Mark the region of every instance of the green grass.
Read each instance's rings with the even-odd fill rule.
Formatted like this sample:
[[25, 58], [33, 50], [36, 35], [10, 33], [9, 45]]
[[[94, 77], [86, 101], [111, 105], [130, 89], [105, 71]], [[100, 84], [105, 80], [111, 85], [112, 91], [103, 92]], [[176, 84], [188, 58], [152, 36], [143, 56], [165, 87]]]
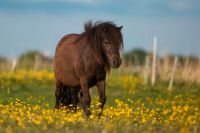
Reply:
[[[107, 105], [112, 106], [114, 102], [115, 99], [119, 99], [123, 101], [125, 101], [128, 99], [139, 100], [137, 99], [145, 100], [146, 96], [154, 99], [158, 97], [160, 97], [163, 99], [173, 99], [175, 95], [181, 94], [186, 96], [184, 97], [186, 97], [191, 94], [197, 96], [195, 97], [200, 97], [200, 87], [197, 83], [183, 82], [175, 82], [174, 88], [173, 88], [172, 92], [167, 91], [168, 83], [164, 81], [158, 83], [153, 87], [150, 85], [142, 85], [142, 83], [137, 86], [134, 94], [130, 93], [127, 89], [122, 89], [120, 85], [115, 86], [115, 85], [110, 86], [108, 80], [108, 84], [106, 87]], [[49, 103], [53, 108], [55, 101], [55, 95], [54, 97], [55, 86], [53, 81], [49, 82], [48, 82], [44, 84], [38, 81], [34, 81], [33, 84], [24, 84], [13, 82], [11, 81], [12, 86], [9, 88], [0, 88], [0, 96], [1, 100], [5, 103], [11, 98], [14, 99], [16, 98], [25, 99], [30, 96], [40, 96], [45, 98], [43, 101]], [[90, 87], [90, 92], [92, 99], [97, 98], [98, 96], [98, 92], [96, 87], [92, 87], [91, 89]]]
[[[200, 85], [196, 84], [197, 83], [181, 82], [179, 81], [175, 83], [173, 90], [170, 92], [168, 92], [167, 87], [168, 83], [165, 81], [161, 81], [153, 87], [149, 85], [145, 85], [140, 84], [136, 85], [135, 89], [133, 94], [129, 89], [125, 89], [119, 84], [113, 84], [113, 82], [111, 86], [108, 79], [108, 84], [106, 89], [107, 101], [105, 107], [116, 106], [115, 99], [118, 99], [126, 103], [128, 98], [134, 101], [141, 101], [145, 107], [149, 108], [153, 108], [159, 106], [161, 108], [165, 108], [158, 104], [154, 103], [155, 99], [172, 100], [178, 95], [181, 95], [185, 99], [189, 98], [191, 95], [195, 98], [200, 98]], [[33, 96], [34, 97], [42, 97], [45, 99], [41, 102], [49, 103], [50, 108], [54, 108], [55, 98], [54, 94], [55, 86], [53, 81], [46, 82], [45, 84], [39, 81], [35, 81], [31, 84], [18, 83], [14, 81], [10, 81], [12, 86], [9, 88], [0, 88], [0, 99], [1, 103], [6, 104], [10, 102], [10, 99], [14, 99], [18, 98], [26, 101], [27, 97]], [[154, 127], [147, 125], [136, 125], [133, 123], [127, 126], [122, 124], [123, 127], [117, 127], [109, 131], [112, 132], [147, 132], [145, 131], [152, 132], [177, 132], [181, 130], [179, 126], [170, 127], [166, 127], [154, 126]], [[84, 132], [103, 132], [104, 129], [99, 130], [99, 128], [95, 128], [91, 127], [85, 129], [81, 126], [77, 125], [73, 126], [69, 128], [70, 127], [63, 128], [58, 131], [53, 127], [49, 127], [48, 131], [53, 132], [80, 132], [81, 129], [83, 133]], [[26, 132], [41, 132], [43, 131], [36, 126], [30, 126], [22, 131]], [[90, 89], [91, 96], [93, 101], [98, 99], [97, 87], [94, 87]], [[14, 126], [13, 128], [15, 132], [21, 132], [22, 129]], [[29, 104], [38, 104], [38, 101], [28, 101]], [[5, 130], [6, 127], [0, 127], [0, 132]], [[147, 98], [153, 101], [150, 105]], [[138, 105], [135, 104], [133, 108], [137, 108]], [[193, 127], [188, 129], [193, 132]], [[198, 127], [197, 131], [200, 131], [199, 126]], [[200, 107], [200, 102], [197, 106]]]

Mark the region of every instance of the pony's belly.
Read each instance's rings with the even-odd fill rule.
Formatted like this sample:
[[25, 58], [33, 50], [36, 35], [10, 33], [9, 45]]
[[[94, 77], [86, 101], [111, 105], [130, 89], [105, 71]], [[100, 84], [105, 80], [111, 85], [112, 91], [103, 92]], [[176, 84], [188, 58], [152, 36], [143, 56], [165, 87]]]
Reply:
[[[63, 82], [65, 85], [74, 88], [72, 87], [77, 88], [81, 88], [80, 80], [76, 78], [74, 78], [71, 76], [68, 77], [70, 78], [65, 78], [63, 81]], [[88, 82], [88, 88], [90, 88], [96, 85], [97, 83], [96, 79], [90, 79]]]
[[69, 77], [66, 77], [62, 80], [65, 85], [71, 87], [80, 87], [80, 80], [79, 79], [72, 76], [67, 76]]

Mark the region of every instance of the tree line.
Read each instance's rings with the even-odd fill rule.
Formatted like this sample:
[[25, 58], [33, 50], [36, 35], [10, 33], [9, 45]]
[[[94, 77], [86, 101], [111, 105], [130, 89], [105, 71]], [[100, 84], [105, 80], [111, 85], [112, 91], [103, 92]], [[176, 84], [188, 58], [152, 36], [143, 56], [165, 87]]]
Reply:
[[[16, 68], [29, 69], [33, 69], [34, 67], [37, 69], [43, 68], [46, 67], [52, 67], [53, 61], [53, 57], [49, 56], [46, 56], [41, 52], [37, 50], [31, 50], [23, 53], [18, 57], [17, 62]], [[152, 53], [144, 50], [145, 49], [135, 48], [137, 49], [133, 49], [130, 51], [126, 52], [122, 55], [123, 57], [123, 63], [126, 65], [142, 66], [145, 65], [145, 60], [147, 57], [152, 58]], [[199, 63], [199, 58], [195, 56], [192, 56], [176, 55], [178, 58], [180, 64], [185, 64], [183, 63], [187, 61], [185, 60], [189, 60], [191, 62], [189, 63], [195, 64]], [[2, 56], [0, 56], [0, 69], [2, 69], [6, 66], [4, 65], [7, 64], [12, 63], [12, 60], [9, 59]], [[173, 62], [175, 55], [171, 54], [170, 53], [167, 57], [169, 61], [169, 62]], [[162, 63], [166, 57], [167, 56], [161, 56], [163, 57], [158, 57], [159, 61]]]

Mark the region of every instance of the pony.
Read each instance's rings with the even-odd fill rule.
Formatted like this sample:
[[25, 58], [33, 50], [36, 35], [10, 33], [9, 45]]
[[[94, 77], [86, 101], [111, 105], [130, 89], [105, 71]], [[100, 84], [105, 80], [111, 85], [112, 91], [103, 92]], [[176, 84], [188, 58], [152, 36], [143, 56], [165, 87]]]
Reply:
[[118, 27], [117, 25], [110, 21], [106, 22], [97, 21], [94, 25], [91, 21], [86, 22], [84, 27], [85, 31], [80, 34], [74, 34], [76, 33], [66, 35], [60, 40], [56, 48], [55, 54], [54, 65], [55, 81], [56, 87], [55, 94], [56, 100], [55, 107], [58, 108], [62, 105], [68, 106], [72, 103], [75, 108], [79, 102], [79, 100], [86, 116], [91, 115], [90, 107], [91, 99], [89, 89], [90, 88], [96, 85], [98, 90], [100, 106], [100, 111], [98, 115], [101, 116], [106, 99], [105, 91], [106, 83], [106, 76], [111, 68], [119, 68], [122, 62], [121, 56], [121, 52], [123, 48], [123, 37], [121, 32], [122, 26]]

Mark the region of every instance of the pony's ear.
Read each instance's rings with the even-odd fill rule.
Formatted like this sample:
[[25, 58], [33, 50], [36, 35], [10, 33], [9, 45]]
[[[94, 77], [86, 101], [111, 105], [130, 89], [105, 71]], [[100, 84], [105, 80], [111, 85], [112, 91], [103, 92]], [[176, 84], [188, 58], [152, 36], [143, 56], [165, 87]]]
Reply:
[[120, 30], [124, 27], [122, 26], [118, 27], [118, 29]]

